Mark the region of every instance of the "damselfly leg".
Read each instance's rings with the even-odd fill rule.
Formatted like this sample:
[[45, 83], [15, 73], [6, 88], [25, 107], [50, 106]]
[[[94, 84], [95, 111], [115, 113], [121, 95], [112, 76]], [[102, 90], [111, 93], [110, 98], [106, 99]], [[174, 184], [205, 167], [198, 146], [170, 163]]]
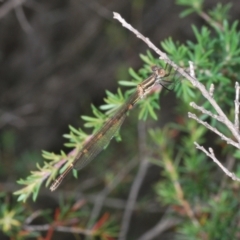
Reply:
[[177, 84], [179, 83], [181, 79], [179, 74], [178, 74], [176, 70], [174, 70], [172, 66], [170, 64], [166, 64], [165, 68], [165, 72], [166, 72], [165, 76], [161, 78], [161, 80], [159, 82], [160, 85], [169, 91], [173, 90], [176, 85]]

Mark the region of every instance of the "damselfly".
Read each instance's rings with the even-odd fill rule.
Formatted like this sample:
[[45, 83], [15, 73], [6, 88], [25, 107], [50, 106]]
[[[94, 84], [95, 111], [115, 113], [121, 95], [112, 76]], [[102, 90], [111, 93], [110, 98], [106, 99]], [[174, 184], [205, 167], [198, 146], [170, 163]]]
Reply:
[[82, 148], [77, 154], [74, 160], [58, 178], [54, 181], [50, 187], [50, 190], [53, 191], [59, 186], [62, 181], [70, 171], [74, 168], [78, 170], [82, 168], [86, 165], [97, 156], [100, 152], [110, 141], [119, 129], [121, 126], [125, 118], [126, 118], [127, 112], [133, 108], [137, 102], [150, 92], [157, 83], [161, 85], [167, 89], [170, 84], [171, 83], [165, 79], [170, 75], [170, 71], [168, 71], [162, 68], [156, 66], [152, 66], [152, 75], [150, 76], [137, 86], [137, 89], [117, 111], [112, 117], [108, 119], [102, 127], [93, 135], [89, 141], [84, 144]]

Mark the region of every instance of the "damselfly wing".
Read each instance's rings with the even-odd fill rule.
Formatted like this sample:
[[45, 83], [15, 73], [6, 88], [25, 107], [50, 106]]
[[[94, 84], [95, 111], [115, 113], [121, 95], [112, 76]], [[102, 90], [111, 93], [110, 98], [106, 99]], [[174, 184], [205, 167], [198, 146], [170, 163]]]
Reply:
[[168, 87], [174, 85], [174, 83], [170, 78], [172, 70], [160, 68], [156, 66], [152, 66], [152, 75], [145, 79], [142, 83], [138, 85], [136, 90], [127, 100], [117, 111], [112, 117], [108, 119], [105, 123], [83, 146], [81, 150], [77, 153], [75, 158], [71, 164], [67, 168], [53, 183], [50, 188], [52, 192], [57, 188], [68, 173], [74, 168], [78, 170], [82, 168], [87, 165], [90, 161], [94, 159], [111, 140], [121, 126], [123, 122], [126, 117], [128, 111], [132, 109], [138, 101], [151, 91], [155, 84], [159, 83], [164, 87], [168, 89]]

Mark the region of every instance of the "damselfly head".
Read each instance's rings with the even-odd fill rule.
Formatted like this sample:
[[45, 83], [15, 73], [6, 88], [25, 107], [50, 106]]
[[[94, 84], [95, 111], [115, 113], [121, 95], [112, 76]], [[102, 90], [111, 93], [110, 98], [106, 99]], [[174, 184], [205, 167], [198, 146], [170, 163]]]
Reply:
[[166, 74], [167, 74], [165, 69], [161, 68], [160, 68], [157, 66], [152, 66], [152, 70], [154, 74], [155, 73], [158, 78], [160, 78], [166, 76]]

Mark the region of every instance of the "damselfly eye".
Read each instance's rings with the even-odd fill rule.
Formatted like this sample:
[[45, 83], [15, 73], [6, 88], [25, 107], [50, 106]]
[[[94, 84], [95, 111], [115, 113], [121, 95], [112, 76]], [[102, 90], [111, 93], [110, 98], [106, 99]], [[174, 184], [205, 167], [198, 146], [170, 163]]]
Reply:
[[153, 73], [154, 72], [158, 71], [159, 68], [155, 65], [151, 67]]
[[159, 69], [159, 73], [158, 73], [160, 77], [164, 77], [166, 75], [166, 71], [163, 69]]

